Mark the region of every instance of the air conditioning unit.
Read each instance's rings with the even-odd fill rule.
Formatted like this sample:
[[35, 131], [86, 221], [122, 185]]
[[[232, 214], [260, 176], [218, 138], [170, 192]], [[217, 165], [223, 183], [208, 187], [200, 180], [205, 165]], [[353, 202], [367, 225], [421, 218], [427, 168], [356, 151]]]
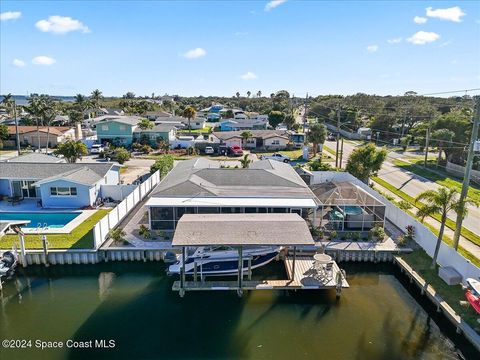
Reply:
[[480, 140], [476, 140], [474, 144], [474, 152], [476, 153], [480, 153]]

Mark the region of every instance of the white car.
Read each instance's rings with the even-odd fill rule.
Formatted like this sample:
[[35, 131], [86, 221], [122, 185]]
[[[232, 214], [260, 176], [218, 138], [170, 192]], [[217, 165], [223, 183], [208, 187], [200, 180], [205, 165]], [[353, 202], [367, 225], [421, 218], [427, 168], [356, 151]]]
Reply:
[[205, 149], [205, 154], [214, 154], [214, 150], [213, 147], [207, 146]]
[[90, 150], [90, 153], [93, 154], [98, 154], [103, 153], [105, 148], [104, 147], [102, 144], [93, 144]]
[[262, 160], [274, 160], [286, 163], [288, 163], [291, 161], [290, 157], [287, 156], [279, 153], [274, 153], [271, 155], [263, 155], [259, 158]]

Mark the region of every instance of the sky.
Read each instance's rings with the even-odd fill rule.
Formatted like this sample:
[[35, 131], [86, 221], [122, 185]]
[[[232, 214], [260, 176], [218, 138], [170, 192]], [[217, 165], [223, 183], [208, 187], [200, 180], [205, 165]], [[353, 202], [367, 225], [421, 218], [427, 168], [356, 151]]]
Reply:
[[282, 88], [297, 96], [331, 94], [353, 94], [358, 92], [383, 95], [398, 95], [412, 90], [420, 94], [465, 89], [480, 88], [480, 2], [470, 1], [281, 1], [2, 1], [0, 5], [0, 93], [65, 95], [86, 94], [97, 88], [106, 96], [120, 96], [130, 91], [140, 96], [175, 94], [186, 96], [210, 95], [233, 96], [236, 92], [256, 94], [260, 90], [265, 96]]

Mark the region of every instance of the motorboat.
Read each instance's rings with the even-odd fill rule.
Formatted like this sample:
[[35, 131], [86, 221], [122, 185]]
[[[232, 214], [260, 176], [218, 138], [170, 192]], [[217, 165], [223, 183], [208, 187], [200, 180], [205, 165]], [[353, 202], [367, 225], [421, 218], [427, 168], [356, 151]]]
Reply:
[[468, 301], [478, 314], [480, 314], [480, 281], [476, 280], [472, 278], [467, 278], [466, 280], [467, 286], [467, 290], [465, 295]]
[[[201, 277], [205, 275], [238, 275], [239, 257], [238, 249], [227, 246], [218, 246], [214, 247], [207, 247], [187, 248], [187, 252], [185, 260], [185, 275], [193, 275], [195, 266], [196, 265], [197, 274]], [[243, 262], [243, 273], [247, 274], [250, 266], [250, 270], [266, 265], [276, 257], [282, 249], [282, 247], [263, 247], [245, 247], [242, 252]], [[180, 274], [183, 262], [182, 255], [176, 255], [176, 262], [168, 267], [168, 274]]]
[[12, 252], [8, 251], [3, 253], [0, 259], [0, 277], [3, 276], [7, 276], [13, 273], [15, 267], [17, 263], [17, 261], [16, 257]]

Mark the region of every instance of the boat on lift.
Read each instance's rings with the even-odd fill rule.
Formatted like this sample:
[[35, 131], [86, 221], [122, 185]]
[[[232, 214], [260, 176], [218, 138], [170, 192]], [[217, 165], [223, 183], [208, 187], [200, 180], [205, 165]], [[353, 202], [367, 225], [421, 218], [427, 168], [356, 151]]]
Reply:
[[467, 290], [465, 295], [467, 300], [477, 313], [480, 314], [480, 281], [478, 281], [472, 278], [468, 278], [466, 279], [467, 285]]
[[[185, 274], [193, 276], [196, 265], [197, 274], [201, 277], [208, 275], [216, 275], [221, 276], [238, 274], [239, 260], [238, 249], [227, 246], [217, 246], [213, 247], [208, 247], [188, 248], [185, 260]], [[282, 249], [282, 247], [272, 247], [262, 246], [260, 247], [247, 247], [243, 248], [243, 273], [246, 274], [250, 270], [266, 265], [274, 259]], [[168, 274], [180, 274], [183, 262], [182, 255], [175, 255], [176, 260], [168, 269]]]

